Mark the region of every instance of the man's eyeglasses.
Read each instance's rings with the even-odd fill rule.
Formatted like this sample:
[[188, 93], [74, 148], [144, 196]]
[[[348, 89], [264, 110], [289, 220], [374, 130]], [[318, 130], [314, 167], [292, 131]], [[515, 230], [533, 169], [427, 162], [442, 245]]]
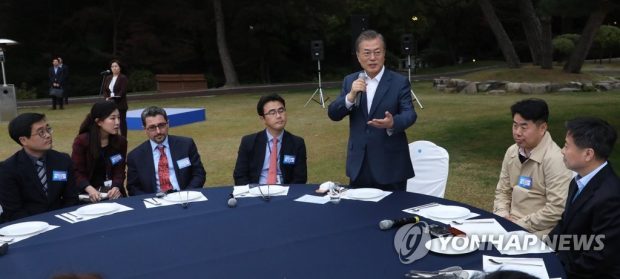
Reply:
[[153, 125], [146, 127], [146, 130], [150, 132], [154, 132], [158, 130], [156, 129], [162, 130], [167, 127], [168, 123], [166, 122], [162, 123], [160, 123], [156, 125]]
[[372, 52], [370, 51], [363, 51], [362, 53], [363, 57], [368, 58], [369, 58], [373, 55], [378, 58], [383, 56], [384, 54], [385, 53], [381, 50], [376, 50]]
[[52, 135], [53, 131], [53, 129], [52, 128], [48, 126], [48, 127], [37, 130], [35, 134], [31, 135], [32, 136], [37, 135], [41, 137], [41, 138], [45, 138], [47, 134]]
[[266, 116], [276, 116], [276, 114], [280, 114], [281, 115], [286, 112], [286, 108], [282, 107], [276, 110], [276, 109], [269, 110], [269, 111], [263, 114]]

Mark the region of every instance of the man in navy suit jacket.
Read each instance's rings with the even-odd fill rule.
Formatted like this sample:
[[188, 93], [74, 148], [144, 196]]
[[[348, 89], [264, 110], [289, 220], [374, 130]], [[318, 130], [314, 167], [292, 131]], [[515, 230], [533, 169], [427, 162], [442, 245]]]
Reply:
[[[257, 112], [260, 118], [264, 123], [266, 129], [256, 133], [244, 136], [239, 147], [238, 155], [233, 175], [235, 185], [243, 185], [252, 183], [265, 184], [305, 184], [307, 180], [306, 149], [304, 139], [294, 135], [284, 130], [287, 121], [285, 103], [284, 99], [276, 94], [261, 97], [257, 105]], [[277, 154], [274, 164], [278, 170], [274, 170], [275, 182], [268, 181], [269, 175], [269, 164], [272, 154]], [[272, 148], [274, 139], [276, 139], [277, 148]]]
[[[565, 209], [560, 221], [550, 234], [551, 243], [555, 245], [555, 249], [565, 268], [568, 278], [620, 278], [620, 258], [618, 254], [620, 250], [620, 181], [607, 160], [617, 139], [617, 131], [605, 121], [595, 118], [578, 118], [566, 123], [567, 133], [564, 147], [562, 151], [566, 167], [576, 172], [577, 176], [571, 181]], [[586, 241], [591, 241], [591, 245], [583, 245]]]
[[405, 130], [413, 124], [417, 117], [413, 107], [409, 81], [403, 76], [384, 68], [385, 54], [385, 45], [382, 35], [372, 30], [368, 30], [361, 33], [356, 42], [356, 54], [363, 71], [354, 73], [345, 77], [341, 94], [336, 100], [329, 105], [328, 112], [329, 118], [338, 122], [348, 115], [350, 132], [347, 150], [346, 175], [350, 178], [351, 187], [372, 187], [388, 190], [406, 190], [406, 180], [413, 177], [414, 173], [409, 154], [408, 143]]
[[[9, 134], [14, 141], [21, 145], [22, 149], [4, 161], [0, 167], [0, 203], [4, 211], [0, 219], [9, 221], [77, 204], [77, 192], [74, 185], [72, 162], [68, 154], [52, 150], [52, 130], [45, 120], [45, 115], [36, 113], [23, 113], [9, 123]], [[37, 166], [39, 162], [43, 164], [40, 172]]]
[[129, 195], [136, 195], [159, 192], [161, 191], [158, 171], [161, 154], [158, 147], [163, 145], [168, 163], [169, 179], [172, 189], [176, 191], [193, 188], [202, 188], [206, 180], [206, 174], [195, 143], [192, 138], [168, 135], [168, 116], [163, 108], [153, 106], [147, 108], [142, 112], [141, 117], [145, 131], [149, 139], [131, 151], [127, 157], [127, 186]]

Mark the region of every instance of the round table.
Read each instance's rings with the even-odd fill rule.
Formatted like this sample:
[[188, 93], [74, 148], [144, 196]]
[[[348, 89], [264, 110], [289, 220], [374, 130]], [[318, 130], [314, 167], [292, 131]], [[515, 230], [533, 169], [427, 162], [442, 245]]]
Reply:
[[[482, 270], [482, 254], [499, 256], [499, 251], [476, 251], [468, 254], [451, 256], [431, 253], [410, 264], [402, 264], [394, 247], [395, 230], [383, 231], [378, 228], [379, 221], [410, 216], [403, 209], [432, 202], [464, 206], [486, 218], [497, 217], [489, 212], [453, 201], [407, 192], [395, 192], [378, 202], [343, 200], [336, 204], [329, 203], [321, 205], [293, 201], [304, 194], [313, 194], [318, 185], [291, 185], [287, 196], [275, 196], [266, 201], [260, 198], [239, 198], [237, 208], [229, 208], [226, 204], [233, 187], [200, 188], [209, 201], [191, 203], [186, 209], [177, 204], [147, 209], [142, 200], [154, 195], [147, 195], [124, 198], [114, 201], [134, 209], [73, 224], [61, 220], [53, 215], [76, 210], [68, 208], [29, 217], [13, 222], [44, 221], [60, 227], [10, 245], [9, 254], [0, 258], [0, 273], [2, 278], [46, 278], [59, 273], [98, 273], [107, 278], [332, 278], [401, 278], [410, 270], [435, 270], [457, 265], [467, 269]], [[553, 253], [518, 256], [543, 258], [550, 277], [564, 277], [562, 266]], [[519, 230], [518, 226], [502, 218], [496, 218], [508, 231]]]

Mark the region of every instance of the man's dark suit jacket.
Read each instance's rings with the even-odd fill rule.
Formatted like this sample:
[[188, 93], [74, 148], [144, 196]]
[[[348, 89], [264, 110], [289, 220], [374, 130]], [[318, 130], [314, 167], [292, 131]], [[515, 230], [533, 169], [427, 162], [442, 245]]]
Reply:
[[[588, 237], [596, 235], [604, 235], [602, 242], [604, 247], [601, 251], [587, 250], [575, 250], [565, 251], [561, 249], [555, 249], [565, 268], [568, 278], [620, 278], [620, 258], [618, 254], [620, 250], [620, 181], [609, 164], [595, 175], [572, 203], [571, 202], [577, 190], [577, 185], [575, 181], [571, 181], [565, 210], [559, 223], [550, 233], [551, 237], [562, 235], [573, 237], [583, 236]], [[571, 249], [574, 242], [571, 240]], [[592, 242], [596, 246], [597, 242]]]
[[[181, 189], [198, 188], [202, 188], [206, 180], [206, 172], [201, 161], [195, 142], [191, 138], [179, 136], [168, 135], [168, 142], [177, 180]], [[149, 139], [133, 150], [128, 155], [128, 169], [127, 186], [130, 196], [157, 192], [157, 184], [154, 165], [153, 152]], [[191, 165], [180, 169], [177, 161], [188, 158]]]
[[[267, 142], [267, 132], [264, 130], [257, 133], [244, 136], [241, 141], [238, 152], [235, 168], [233, 174], [235, 185], [244, 185], [252, 183], [259, 183], [260, 177], [264, 162]], [[304, 139], [288, 132], [284, 131], [279, 157], [279, 165], [282, 175], [282, 184], [305, 184], [307, 181], [306, 149]], [[285, 162], [285, 156], [294, 156], [294, 162]]]
[[58, 67], [58, 69], [55, 73], [54, 68], [53, 66], [48, 69], [49, 87], [51, 88], [53, 87], [53, 83], [58, 83], [60, 86], [60, 88], [64, 88], [65, 78], [64, 70], [62, 67]]
[[[113, 88], [116, 97], [112, 98], [117, 105], [119, 110], [124, 111], [128, 110], [127, 98], [127, 90], [128, 78], [123, 74], [119, 74]], [[110, 75], [105, 78], [103, 86], [103, 92], [105, 98], [109, 98], [111, 93], [109, 89], [109, 85], [112, 80], [113, 75]]]
[[[47, 197], [37, 174], [35, 165], [25, 151], [22, 149], [3, 162], [0, 168], [0, 202], [4, 211], [1, 217], [5, 221], [10, 221], [29, 216], [74, 205], [78, 202], [76, 189], [74, 185], [72, 162], [68, 154], [62, 153], [52, 150], [46, 152], [45, 163], [47, 176], [48, 192]], [[58, 176], [59, 172], [66, 174], [66, 177], [62, 178]], [[56, 173], [56, 179], [54, 179], [54, 173]]]
[[[363, 160], [367, 160], [375, 180], [381, 184], [391, 184], [405, 181], [414, 176], [414, 173], [409, 154], [408, 141], [404, 131], [415, 122], [417, 115], [414, 110], [410, 90], [410, 84], [406, 77], [386, 69], [376, 90], [369, 114], [367, 107], [366, 94], [361, 94], [360, 107], [353, 106], [350, 110], [346, 108], [345, 99], [352, 86], [353, 81], [357, 80], [359, 72], [348, 75], [344, 80], [340, 96], [328, 106], [328, 118], [338, 122], [348, 115], [350, 132], [347, 150], [346, 174], [352, 181], [356, 179], [360, 172]], [[392, 136], [386, 134], [386, 129], [374, 128], [366, 123], [373, 119], [384, 119], [386, 110], [392, 113], [394, 122]]]

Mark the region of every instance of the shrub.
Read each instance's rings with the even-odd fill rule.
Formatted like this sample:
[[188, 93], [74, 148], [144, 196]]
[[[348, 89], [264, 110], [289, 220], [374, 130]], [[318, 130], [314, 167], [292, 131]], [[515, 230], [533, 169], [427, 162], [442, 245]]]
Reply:
[[129, 91], [132, 92], [149, 91], [153, 91], [156, 89], [156, 85], [154, 75], [151, 71], [143, 69], [139, 70], [134, 70], [129, 77], [129, 81], [128, 81], [130, 89]]
[[37, 91], [35, 87], [30, 88], [26, 82], [22, 82], [18, 88], [16, 88], [16, 98], [21, 100], [26, 99], [36, 99], [37, 97]]

